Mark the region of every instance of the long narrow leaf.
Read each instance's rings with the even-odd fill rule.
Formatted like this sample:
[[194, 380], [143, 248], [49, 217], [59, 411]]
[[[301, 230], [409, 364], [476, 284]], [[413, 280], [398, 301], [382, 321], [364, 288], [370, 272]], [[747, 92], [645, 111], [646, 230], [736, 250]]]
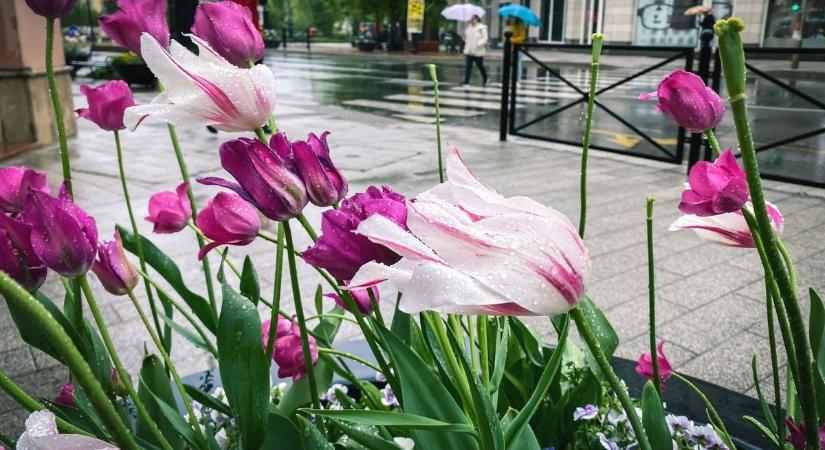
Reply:
[[424, 430], [437, 430], [441, 432], [452, 432], [463, 433], [477, 436], [476, 432], [468, 423], [449, 423], [414, 414], [385, 411], [356, 410], [299, 409], [303, 412], [365, 425], [370, 425], [394, 427], [405, 429]]

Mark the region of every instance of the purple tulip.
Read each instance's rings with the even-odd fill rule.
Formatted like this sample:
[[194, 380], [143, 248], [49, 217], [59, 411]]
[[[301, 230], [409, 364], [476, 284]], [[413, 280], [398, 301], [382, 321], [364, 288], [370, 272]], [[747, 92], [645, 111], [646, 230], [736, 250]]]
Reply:
[[221, 245], [248, 245], [256, 238], [261, 224], [257, 213], [252, 206], [237, 195], [221, 192], [209, 201], [208, 205], [197, 215], [196, 224], [207, 238], [213, 241], [203, 247], [198, 254], [198, 260], [202, 259], [210, 250]]
[[160, 192], [152, 195], [149, 200], [148, 207], [149, 215], [144, 219], [154, 224], [153, 232], [160, 234], [168, 234], [175, 233], [185, 228], [192, 215], [191, 206], [188, 196], [188, 183], [182, 183], [177, 187], [175, 192], [167, 191]]
[[698, 75], [682, 70], [676, 70], [666, 77], [659, 83], [657, 92], [645, 93], [640, 95], [640, 100], [646, 100], [657, 97], [659, 101], [657, 108], [680, 126], [693, 133], [701, 133], [717, 126], [722, 120], [725, 110], [724, 103], [718, 94], [706, 85]]
[[261, 59], [265, 49], [262, 35], [253, 22], [251, 11], [247, 8], [233, 1], [226, 0], [215, 3], [202, 3], [197, 7], [191, 32], [208, 43], [212, 49], [231, 63], [239, 67], [246, 68], [252, 63]]
[[[673, 375], [672, 365], [663, 352], [663, 341], [659, 341], [657, 345], [657, 362], [659, 371], [659, 375], [662, 382], [667, 380]], [[648, 352], [641, 355], [638, 360], [635, 369], [639, 375], [650, 380], [654, 377], [651, 353]]]
[[104, 288], [110, 293], [114, 295], [127, 295], [137, 284], [139, 279], [139, 275], [132, 264], [127, 258], [124, 250], [119, 232], [117, 230], [114, 235], [114, 240], [106, 242], [101, 242], [99, 246], [97, 259], [92, 266], [92, 270], [97, 276]]
[[87, 98], [88, 108], [82, 108], [77, 110], [78, 115], [95, 123], [103, 130], [112, 131], [121, 130], [125, 128], [123, 121], [125, 109], [135, 105], [132, 92], [127, 84], [121, 80], [113, 80], [94, 88], [88, 85], [81, 85], [80, 90]]
[[31, 226], [20, 220], [12, 218], [0, 213], [0, 271], [4, 272], [30, 292], [36, 292], [45, 281], [47, 274], [47, 269], [34, 252], [31, 242]]
[[303, 182], [296, 173], [293, 164], [281, 154], [278, 153], [265, 144], [255, 139], [239, 138], [223, 143], [219, 151], [222, 165], [239, 183], [235, 183], [219, 178], [210, 177], [197, 180], [202, 184], [223, 186], [233, 190], [260, 210], [263, 215], [275, 221], [281, 221], [293, 218], [299, 215], [308, 202], [307, 192]]
[[51, 188], [48, 183], [46, 174], [28, 168], [24, 166], [9, 166], [0, 168], [0, 210], [9, 213], [13, 214], [21, 212], [26, 198], [31, 190], [41, 191], [47, 193], [51, 192]]
[[735, 157], [730, 150], [726, 149], [714, 163], [703, 161], [699, 162], [692, 167], [689, 174], [689, 188], [683, 191], [679, 210], [686, 214], [694, 214], [701, 217], [710, 216], [738, 211], [748, 201], [749, 193], [745, 172], [738, 165]]
[[[278, 376], [281, 378], [292, 377], [294, 381], [298, 381], [306, 376], [306, 367], [301, 340], [300, 330], [295, 320], [291, 321], [279, 316], [277, 324], [276, 339], [272, 358], [278, 366]], [[308, 336], [309, 344], [313, 365], [317, 362], [318, 356], [318, 350], [316, 341], [314, 337]], [[262, 327], [262, 334], [264, 346], [266, 346], [269, 334], [270, 321], [265, 321]]]
[[148, 33], [164, 47], [168, 47], [170, 43], [169, 29], [166, 19], [166, 0], [118, 0], [120, 10], [112, 14], [103, 16], [99, 19], [100, 27], [114, 42], [136, 54], [141, 56], [141, 37], [142, 33]]
[[[352, 297], [361, 315], [370, 315], [373, 311], [373, 306], [369, 294], [369, 290], [371, 290], [377, 303], [380, 299], [378, 287], [371, 287], [367, 289], [355, 289], [348, 291]], [[326, 293], [325, 297], [333, 299], [337, 305], [352, 313], [352, 312], [342, 298], [336, 293]]]
[[69, 13], [76, 2], [76, 0], [26, 0], [27, 5], [38, 15], [50, 18], [59, 18]]
[[39, 191], [32, 191], [25, 205], [23, 214], [26, 221], [32, 226], [31, 241], [34, 252], [47, 267], [68, 278], [72, 278], [86, 273], [93, 264], [97, 251], [98, 233], [95, 220], [72, 201], [64, 185], [61, 190], [58, 198]]
[[373, 261], [388, 265], [396, 262], [400, 259], [399, 255], [386, 247], [372, 242], [368, 239], [354, 232], [360, 223], [373, 215], [382, 215], [406, 229], [407, 209], [404, 196], [394, 192], [388, 187], [379, 188], [372, 186], [363, 193], [359, 193], [343, 201], [340, 209], [325, 211], [322, 215], [322, 234], [315, 244], [303, 253], [304, 260], [309, 264], [326, 269], [331, 275], [340, 280], [350, 280], [361, 266], [368, 262]]
[[[795, 423], [791, 417], [786, 417], [786, 424], [788, 431], [788, 435], [785, 440], [787, 442], [791, 444], [795, 450], [804, 450], [806, 447], [806, 442], [807, 440], [805, 432], [805, 422]], [[822, 425], [819, 429], [819, 448], [825, 448], [825, 425]]]
[[61, 390], [58, 395], [54, 400], [54, 403], [60, 404], [65, 406], [74, 407], [76, 403], [74, 391], [75, 389], [73, 383], [67, 383], [62, 386]]
[[290, 159], [293, 163], [300, 177], [304, 181], [309, 198], [312, 203], [322, 207], [335, 205], [345, 197], [348, 189], [348, 184], [346, 179], [334, 165], [330, 157], [330, 152], [326, 137], [331, 133], [327, 131], [321, 134], [320, 138], [313, 133], [309, 134], [306, 141], [297, 141], [289, 142], [284, 133], [276, 133], [270, 140], [270, 145], [277, 153]]

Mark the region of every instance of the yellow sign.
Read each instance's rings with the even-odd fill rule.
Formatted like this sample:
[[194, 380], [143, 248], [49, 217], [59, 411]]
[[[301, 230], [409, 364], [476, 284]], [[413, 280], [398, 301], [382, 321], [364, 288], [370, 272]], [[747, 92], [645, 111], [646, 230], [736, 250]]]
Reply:
[[407, 32], [410, 34], [423, 32], [423, 27], [425, 4], [425, 0], [408, 0], [407, 21]]

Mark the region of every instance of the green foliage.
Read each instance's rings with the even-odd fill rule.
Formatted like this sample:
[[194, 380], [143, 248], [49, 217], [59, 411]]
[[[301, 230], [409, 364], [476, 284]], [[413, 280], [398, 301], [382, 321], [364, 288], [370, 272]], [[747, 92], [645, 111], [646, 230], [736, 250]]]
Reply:
[[[171, 421], [165, 418], [160, 404], [164, 403], [169, 406], [177, 404], [171, 388], [169, 377], [166, 372], [162, 361], [156, 355], [149, 355], [144, 358], [140, 372], [138, 396], [149, 412], [150, 417], [156, 420], [157, 426], [175, 450], [184, 448], [184, 441], [181, 434], [175, 430], [175, 426]], [[150, 430], [148, 425], [138, 416], [136, 432], [137, 436], [154, 445], [160, 445]]]
[[652, 381], [647, 381], [643, 389], [641, 401], [643, 424], [653, 450], [670, 450], [673, 448], [671, 434], [665, 419], [665, 415], [662, 403]]

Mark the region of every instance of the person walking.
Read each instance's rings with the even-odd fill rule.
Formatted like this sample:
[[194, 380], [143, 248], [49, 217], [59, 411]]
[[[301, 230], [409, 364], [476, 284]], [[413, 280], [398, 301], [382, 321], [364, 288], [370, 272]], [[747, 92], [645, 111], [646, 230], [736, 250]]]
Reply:
[[483, 62], [486, 51], [486, 46], [489, 40], [487, 26], [483, 24], [477, 15], [473, 15], [470, 19], [464, 31], [464, 37], [465, 43], [464, 47], [465, 63], [465, 69], [463, 85], [469, 84], [471, 76], [472, 68], [473, 64], [477, 65], [482, 77], [482, 85], [486, 85], [488, 78]]

